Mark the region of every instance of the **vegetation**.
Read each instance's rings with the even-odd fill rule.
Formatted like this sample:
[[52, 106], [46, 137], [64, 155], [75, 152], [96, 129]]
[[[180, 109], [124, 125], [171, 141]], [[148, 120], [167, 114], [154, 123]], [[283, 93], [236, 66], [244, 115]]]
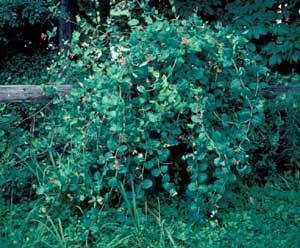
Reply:
[[0, 43], [3, 47], [0, 62], [1, 85], [25, 84], [42, 84], [46, 94], [53, 95], [56, 91], [55, 85], [71, 85], [72, 89], [68, 96], [57, 96], [51, 101], [39, 103], [0, 104], [0, 183], [1, 187], [0, 198], [0, 244], [4, 247], [297, 247], [300, 243], [298, 236], [300, 226], [299, 173], [300, 140], [298, 95], [296, 91], [274, 95], [270, 90], [273, 85], [299, 86], [300, 45], [298, 36], [300, 8], [298, 1], [204, 1], [83, 1], [12, 1], [0, 0]]
[[95, 209], [85, 212], [81, 215], [74, 216], [64, 220], [56, 217], [52, 209], [45, 208], [41, 201], [27, 202], [16, 204], [1, 205], [1, 243], [3, 247], [85, 247], [92, 244], [92, 247], [298, 247], [300, 243], [299, 234], [300, 219], [299, 212], [299, 182], [294, 183], [282, 181], [277, 181], [275, 185], [270, 183], [263, 187], [254, 186], [250, 187], [243, 187], [240, 191], [241, 195], [237, 202], [235, 209], [229, 209], [224, 212], [221, 221], [213, 220], [207, 221], [200, 227], [191, 222], [184, 201], [162, 202], [161, 198], [147, 202], [144, 209], [133, 207], [134, 202], [130, 200], [131, 208], [110, 209], [109, 211], [99, 211]]

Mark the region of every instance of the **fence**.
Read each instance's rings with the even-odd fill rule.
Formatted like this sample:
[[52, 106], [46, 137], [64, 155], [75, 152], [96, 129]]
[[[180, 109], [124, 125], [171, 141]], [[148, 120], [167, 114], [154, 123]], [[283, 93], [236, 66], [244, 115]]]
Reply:
[[[57, 96], [66, 96], [71, 90], [75, 86], [67, 85], [8, 85], [2, 85], [0, 88], [0, 103], [18, 103], [32, 102], [34, 103], [51, 101], [50, 100]], [[267, 98], [272, 98], [284, 93], [298, 95], [300, 94], [300, 86], [293, 86], [275, 85], [265, 89], [263, 89], [261, 93]]]

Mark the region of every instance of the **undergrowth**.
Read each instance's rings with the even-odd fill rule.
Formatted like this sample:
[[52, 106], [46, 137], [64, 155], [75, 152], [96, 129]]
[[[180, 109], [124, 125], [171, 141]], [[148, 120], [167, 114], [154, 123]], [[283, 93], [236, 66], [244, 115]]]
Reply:
[[135, 198], [125, 199], [125, 203], [122, 208], [109, 212], [93, 209], [83, 213], [79, 208], [77, 213], [65, 220], [53, 212], [51, 208], [45, 207], [40, 199], [30, 202], [21, 202], [17, 204], [12, 204], [15, 195], [11, 194], [11, 202], [4, 203], [2, 198], [0, 213], [0, 241], [1, 247], [31, 247], [51, 247], [55, 248], [70, 247], [115, 247], [119, 248], [134, 247], [159, 247], [163, 248], [172, 247], [225, 247], [299, 247], [300, 243], [299, 233], [300, 229], [300, 194], [299, 182], [294, 182], [287, 177], [277, 178], [277, 183], [269, 183], [263, 187], [255, 185], [249, 187], [241, 185], [240, 196], [237, 200], [235, 209], [228, 209], [221, 219], [212, 219], [199, 226], [192, 221], [183, 201], [167, 200], [164, 195], [144, 202], [144, 205], [136, 205]]

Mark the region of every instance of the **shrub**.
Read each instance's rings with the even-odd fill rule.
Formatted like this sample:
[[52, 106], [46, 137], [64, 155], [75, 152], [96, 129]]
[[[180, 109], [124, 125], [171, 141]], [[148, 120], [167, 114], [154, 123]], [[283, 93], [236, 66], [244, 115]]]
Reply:
[[147, 25], [141, 26], [135, 18], [128, 23], [132, 30], [129, 36], [116, 34], [110, 29], [111, 45], [119, 53], [116, 59], [99, 60], [99, 54], [104, 54], [104, 48], [99, 46], [102, 42], [103, 36], [96, 36], [92, 31], [85, 31], [86, 37], [85, 42], [79, 42], [79, 33], [75, 32], [69, 56], [53, 67], [57, 73], [58, 68], [64, 68], [59, 81], [77, 85], [65, 101], [56, 100], [44, 122], [37, 127], [40, 135], [35, 141], [33, 151], [39, 154], [46, 151], [47, 155], [39, 158], [39, 165], [44, 165], [43, 178], [37, 186], [37, 194], [44, 194], [47, 200], [60, 207], [62, 203], [70, 206], [93, 207], [102, 205], [119, 198], [119, 185], [123, 184], [129, 193], [134, 187], [137, 199], [143, 199], [146, 193], [157, 192], [164, 188], [173, 198], [184, 189], [191, 201], [189, 206], [196, 217], [208, 212], [212, 215], [230, 199], [230, 188], [237, 178], [251, 170], [246, 153], [252, 148], [251, 137], [254, 131], [264, 120], [263, 101], [259, 91], [263, 78], [267, 73], [267, 69], [255, 62], [261, 58], [253, 53], [253, 47], [249, 46], [245, 38], [236, 35], [226, 28], [218, 26], [213, 30], [196, 17], [183, 21], [177, 19], [170, 21], [146, 17]]

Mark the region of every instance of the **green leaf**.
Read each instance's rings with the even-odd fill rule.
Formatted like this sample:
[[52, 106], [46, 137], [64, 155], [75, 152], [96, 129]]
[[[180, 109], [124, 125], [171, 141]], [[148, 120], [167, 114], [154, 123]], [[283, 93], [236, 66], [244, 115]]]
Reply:
[[215, 142], [220, 142], [224, 141], [224, 137], [223, 133], [222, 133], [219, 131], [215, 131], [212, 133], [212, 137]]
[[264, 115], [255, 115], [254, 117], [253, 115], [252, 123], [253, 127], [256, 127], [262, 124], [264, 120]]
[[149, 121], [153, 123], [157, 122], [159, 118], [157, 117], [159, 116], [152, 113], [148, 113], [148, 115]]
[[71, 186], [69, 188], [70, 191], [77, 191], [79, 188], [78, 184], [71, 184]]
[[107, 142], [108, 143], [106, 143], [109, 150], [111, 151], [115, 151], [116, 150], [118, 145], [116, 141], [111, 137]]
[[193, 115], [191, 118], [194, 123], [199, 123], [201, 120], [200, 116], [198, 115]]
[[188, 190], [192, 192], [196, 191], [198, 188], [197, 184], [193, 182], [188, 185]]
[[121, 145], [118, 150], [119, 154], [122, 155], [123, 155], [126, 150], [127, 150], [127, 146], [125, 145]]
[[145, 168], [149, 170], [153, 167], [155, 163], [154, 162], [153, 160], [149, 160], [151, 161], [147, 161], [145, 164]]
[[144, 86], [143, 85], [139, 85], [138, 87], [137, 85], [137, 90], [141, 93], [147, 92], [146, 91], [146, 90]]
[[110, 98], [108, 96], [104, 96], [103, 98], [102, 96], [102, 104], [105, 105], [109, 103], [110, 102]]
[[166, 173], [168, 170], [168, 166], [161, 166], [160, 168], [162, 173]]
[[206, 173], [199, 173], [198, 178], [199, 183], [204, 183], [207, 179], [208, 177]]
[[152, 187], [153, 183], [152, 180], [148, 179], [144, 179], [146, 180], [143, 180], [142, 184], [142, 188], [144, 189], [148, 189]]
[[145, 18], [145, 22], [148, 24], [152, 24], [153, 22], [152, 18], [150, 16], [146, 16]]
[[202, 171], [206, 171], [208, 167], [208, 165], [205, 161], [203, 164], [202, 162], [199, 166], [199, 170]]
[[294, 51], [291, 57], [293, 62], [294, 61], [296, 64], [300, 59], [300, 52], [299, 51], [295, 51], [295, 53]]
[[228, 176], [228, 181], [231, 182], [235, 182], [237, 179], [237, 177], [232, 173], [231, 172]]
[[79, 40], [80, 36], [80, 32], [76, 31], [73, 32], [73, 37], [72, 37], [74, 42], [80, 41]]
[[128, 23], [129, 26], [135, 26], [139, 24], [139, 21], [136, 19], [131, 19]]
[[226, 188], [225, 189], [225, 184], [221, 181], [216, 181], [213, 188], [219, 193], [223, 194], [224, 193]]
[[282, 56], [280, 54], [276, 53], [277, 54], [273, 54], [269, 60], [269, 64], [272, 66], [277, 65], [275, 64], [280, 64], [282, 61]]
[[178, 193], [175, 188], [171, 188], [169, 191], [170, 196], [173, 197], [178, 195]]
[[117, 177], [115, 177], [111, 178], [108, 182], [108, 185], [111, 187], [117, 187], [118, 185], [118, 181]]
[[251, 111], [248, 109], [244, 109], [239, 113], [240, 117], [240, 121], [243, 122], [248, 121], [251, 116]]
[[0, 130], [0, 137], [4, 136], [5, 132], [2, 130]]
[[191, 111], [194, 113], [199, 113], [201, 109], [201, 105], [198, 103], [194, 103], [190, 104]]
[[218, 167], [220, 166], [221, 159], [218, 157], [214, 159], [214, 165]]
[[41, 186], [37, 188], [36, 193], [37, 195], [41, 195], [45, 193], [45, 188], [42, 186]]
[[158, 177], [160, 174], [160, 170], [158, 169], [154, 169], [151, 171], [151, 175], [155, 177]]
[[112, 123], [112, 124], [109, 129], [111, 130], [109, 131], [116, 132], [120, 132], [122, 130], [122, 126], [118, 123]]
[[163, 183], [169, 182], [170, 180], [170, 176], [167, 174], [165, 174], [162, 178]]
[[6, 148], [6, 145], [2, 144], [0, 144], [0, 152], [4, 152]]
[[98, 181], [100, 181], [101, 177], [101, 175], [99, 171], [96, 171], [95, 175], [94, 173], [94, 179]]
[[234, 79], [231, 83], [230, 85], [231, 89], [241, 89], [241, 83], [239, 79]]
[[106, 158], [105, 157], [101, 155], [100, 157], [99, 155], [99, 160], [98, 158], [97, 163], [101, 165], [105, 164], [106, 160]]
[[164, 150], [160, 150], [159, 153], [159, 158], [161, 162], [164, 162], [168, 159], [170, 152], [168, 149], [162, 149]]
[[206, 156], [207, 153], [205, 151], [203, 152], [199, 152], [201, 153], [197, 154], [197, 159], [199, 160], [203, 160]]

